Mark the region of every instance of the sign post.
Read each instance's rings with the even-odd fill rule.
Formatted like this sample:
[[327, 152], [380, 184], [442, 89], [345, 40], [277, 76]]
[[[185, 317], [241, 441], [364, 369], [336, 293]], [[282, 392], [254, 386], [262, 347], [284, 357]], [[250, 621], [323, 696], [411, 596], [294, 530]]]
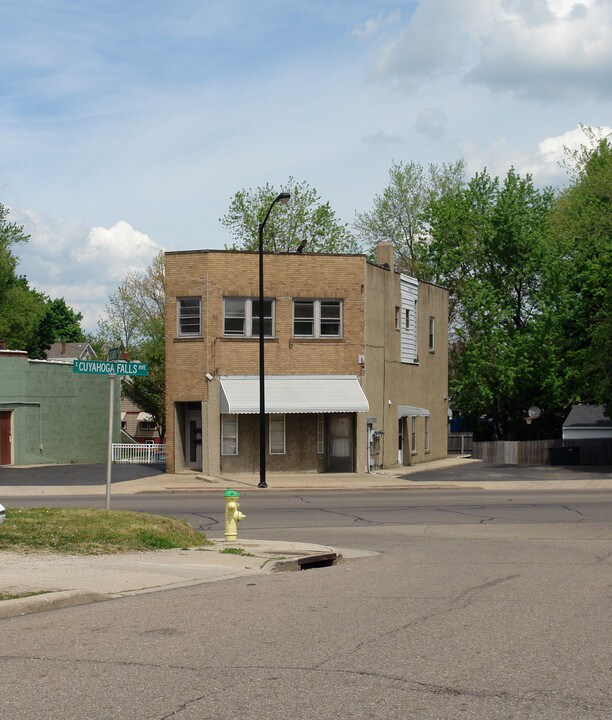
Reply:
[[144, 377], [148, 375], [148, 364], [140, 362], [118, 361], [80, 360], [73, 360], [73, 373], [82, 374], [108, 375], [110, 383], [108, 438], [106, 482], [106, 510], [110, 510], [111, 484], [112, 462], [113, 428], [115, 382], [117, 375]]
[[106, 501], [105, 506], [106, 510], [110, 510], [111, 484], [112, 455], [113, 435], [113, 423], [114, 401], [115, 380], [116, 376], [115, 374], [109, 374], [110, 383], [109, 384], [110, 389], [109, 406], [108, 444], [107, 453], [106, 487]]

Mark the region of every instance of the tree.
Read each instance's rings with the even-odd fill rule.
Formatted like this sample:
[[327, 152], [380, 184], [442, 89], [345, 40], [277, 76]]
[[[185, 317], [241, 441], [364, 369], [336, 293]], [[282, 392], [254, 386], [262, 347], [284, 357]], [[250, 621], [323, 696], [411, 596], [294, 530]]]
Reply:
[[[292, 195], [289, 203], [277, 205], [267, 221], [264, 239], [264, 250], [277, 252], [293, 252], [301, 241], [307, 241], [307, 252], [354, 253], [359, 252], [359, 246], [346, 225], [338, 220], [329, 203], [323, 203], [317, 191], [305, 182], [298, 183], [291, 176], [281, 190]], [[228, 213], [219, 220], [231, 233], [235, 242], [229, 249], [258, 250], [258, 228], [271, 204], [278, 195], [278, 190], [267, 184], [259, 188], [238, 191], [231, 200]]]
[[612, 408], [612, 145], [609, 138], [598, 139], [590, 135], [591, 144], [570, 155], [573, 183], [557, 199], [551, 217], [551, 234], [557, 239], [562, 260], [559, 276], [561, 289], [558, 311], [555, 318], [559, 336], [559, 350], [565, 359], [565, 378], [568, 401], [600, 403]]
[[37, 333], [31, 340], [27, 348], [29, 356], [33, 358], [44, 359], [47, 351], [54, 342], [84, 342], [84, 334], [80, 324], [83, 317], [81, 313], [75, 311], [67, 305], [63, 298], [52, 300], [48, 299], [45, 305], [44, 312], [40, 320]]
[[9, 209], [0, 202], [0, 302], [2, 302], [3, 290], [13, 284], [16, 279], [15, 270], [18, 262], [12, 251], [14, 245], [27, 242], [30, 237], [24, 231], [23, 226], [20, 226], [8, 220], [9, 213]]
[[106, 317], [98, 321], [97, 345], [104, 343], [107, 347], [118, 342], [131, 357], [149, 363], [149, 376], [124, 379], [122, 383], [122, 392], [144, 411], [153, 416], [162, 442], [165, 435], [165, 299], [164, 276], [164, 255], [161, 251], [143, 273], [133, 271], [127, 274], [117, 289], [110, 297], [106, 309]]
[[25, 278], [19, 277], [12, 280], [8, 287], [4, 290], [0, 305], [0, 336], [6, 343], [9, 348], [15, 350], [27, 350], [37, 337], [39, 325], [44, 315], [47, 298], [42, 294], [30, 288]]
[[8, 221], [9, 209], [0, 202], [0, 337], [7, 342], [12, 349], [23, 349], [40, 318], [40, 305], [42, 301], [42, 296], [33, 295], [25, 279], [20, 279], [16, 273], [18, 259], [13, 252], [14, 246], [20, 243], [25, 243], [29, 238], [22, 227]]
[[452, 310], [449, 384], [454, 406], [465, 416], [492, 418], [504, 436], [523, 433], [525, 410], [533, 403], [546, 410], [538, 426], [556, 426], [562, 414], [562, 395], [559, 383], [558, 355], [554, 350], [558, 337], [550, 320], [554, 307], [553, 281], [558, 258], [548, 231], [549, 213], [554, 195], [551, 189], [537, 190], [530, 175], [521, 177], [511, 168], [503, 182], [484, 171], [478, 174], [463, 188], [453, 188], [430, 201], [426, 214], [431, 236], [421, 255], [422, 275], [449, 288]]
[[354, 225], [356, 232], [369, 248], [372, 254], [377, 243], [382, 240], [392, 242], [399, 269], [421, 279], [421, 257], [429, 239], [429, 225], [427, 215], [427, 210], [431, 201], [461, 188], [464, 184], [465, 163], [461, 160], [440, 165], [430, 165], [427, 171], [418, 163], [392, 163], [389, 173], [389, 183], [382, 193], [374, 198], [373, 209], [369, 212], [357, 213]]

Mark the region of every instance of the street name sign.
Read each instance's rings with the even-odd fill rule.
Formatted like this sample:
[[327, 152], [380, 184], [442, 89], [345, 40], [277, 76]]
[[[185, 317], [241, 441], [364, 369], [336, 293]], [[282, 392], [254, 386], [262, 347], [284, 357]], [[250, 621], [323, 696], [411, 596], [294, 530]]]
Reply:
[[109, 375], [118, 375], [137, 376], [141, 377], [148, 376], [148, 364], [143, 362], [117, 361], [116, 362], [96, 360], [73, 360], [73, 373], [86, 374]]

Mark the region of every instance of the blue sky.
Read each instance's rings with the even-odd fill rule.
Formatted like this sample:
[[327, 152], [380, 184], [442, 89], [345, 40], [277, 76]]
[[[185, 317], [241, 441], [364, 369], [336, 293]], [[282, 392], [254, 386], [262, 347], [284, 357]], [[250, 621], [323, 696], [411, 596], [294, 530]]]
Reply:
[[567, 177], [558, 164], [564, 149], [583, 140], [578, 124], [609, 128], [612, 124], [611, 35], [612, 5], [608, 0], [313, 0], [174, 0], [0, 0], [3, 40], [0, 46], [0, 199], [32, 236], [27, 246], [19, 247], [20, 269], [36, 288], [62, 298], [84, 314], [86, 328], [93, 329], [108, 297], [128, 270], [144, 268], [159, 249], [221, 248], [232, 240], [219, 222], [236, 190], [271, 183], [279, 188], [291, 176], [316, 188], [344, 222], [352, 223], [356, 212], [370, 209], [374, 196], [384, 189], [392, 161], [416, 161], [425, 165], [464, 158], [470, 174], [486, 167], [494, 174], [504, 174], [511, 164], [543, 184], [561, 185]]

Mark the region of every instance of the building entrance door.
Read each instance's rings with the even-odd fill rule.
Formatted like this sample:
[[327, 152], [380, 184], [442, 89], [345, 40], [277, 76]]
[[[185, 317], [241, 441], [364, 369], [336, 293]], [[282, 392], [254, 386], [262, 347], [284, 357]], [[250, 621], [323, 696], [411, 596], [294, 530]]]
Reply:
[[12, 464], [12, 442], [11, 419], [12, 411], [0, 411], [0, 465], [7, 465]]
[[404, 463], [404, 432], [405, 422], [404, 418], [399, 418], [398, 425], [398, 465], [403, 467]]
[[354, 452], [354, 427], [353, 416], [350, 414], [330, 414], [328, 417], [328, 459], [327, 468], [328, 472], [353, 472], [354, 466], [353, 458]]
[[198, 470], [202, 470], [202, 415], [201, 408], [197, 410], [189, 408], [185, 414], [185, 431], [184, 435], [185, 441], [185, 461], [187, 466], [191, 469]]

